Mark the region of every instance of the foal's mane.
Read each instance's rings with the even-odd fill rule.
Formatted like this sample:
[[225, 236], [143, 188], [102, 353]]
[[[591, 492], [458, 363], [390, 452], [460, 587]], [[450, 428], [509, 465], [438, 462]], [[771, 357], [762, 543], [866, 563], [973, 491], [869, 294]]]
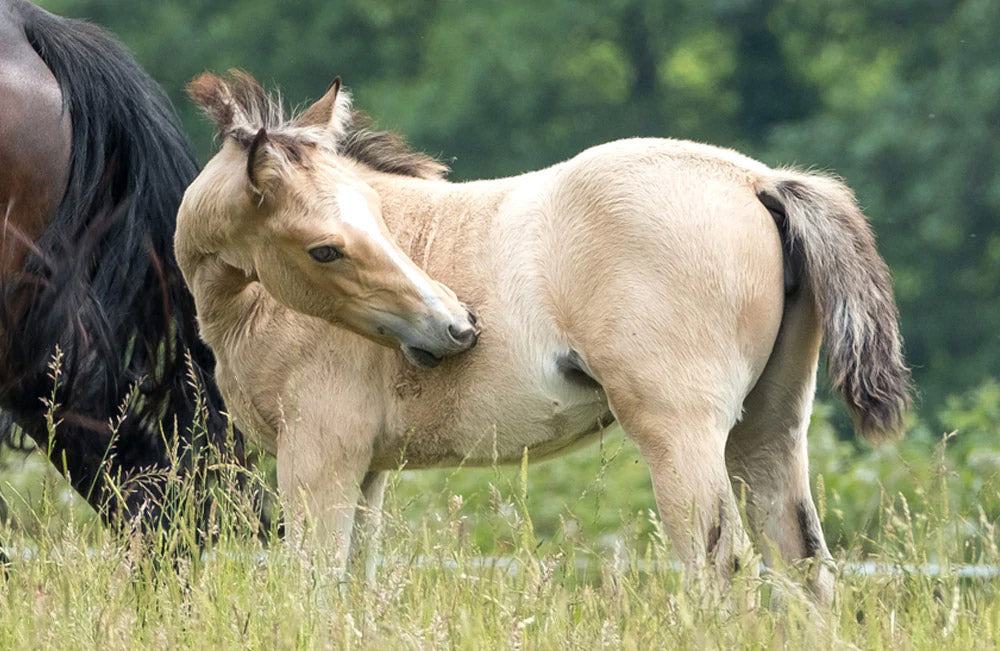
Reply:
[[290, 118], [286, 117], [280, 93], [269, 94], [249, 73], [233, 69], [224, 80], [205, 72], [187, 85], [188, 93], [215, 123], [219, 138], [231, 137], [245, 147], [249, 147], [259, 131], [265, 130], [270, 141], [284, 150], [292, 161], [304, 161], [303, 148], [323, 148], [361, 163], [375, 170], [393, 174], [430, 179], [442, 179], [450, 170], [445, 164], [429, 155], [413, 150], [398, 133], [375, 129], [373, 119], [362, 111], [350, 109], [350, 95], [343, 89], [339, 95], [347, 110], [336, 129], [299, 124], [306, 111], [301, 111]]

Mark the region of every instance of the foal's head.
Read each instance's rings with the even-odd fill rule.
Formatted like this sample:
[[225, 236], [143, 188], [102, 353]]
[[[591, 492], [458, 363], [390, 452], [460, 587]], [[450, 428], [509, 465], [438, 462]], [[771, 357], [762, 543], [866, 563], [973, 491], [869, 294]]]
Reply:
[[273, 99], [247, 74], [235, 73], [227, 81], [206, 72], [188, 85], [189, 94], [216, 123], [224, 145], [188, 190], [181, 208], [184, 223], [195, 223], [224, 261], [256, 277], [277, 301], [299, 312], [327, 320], [382, 344], [400, 347], [412, 363], [434, 367], [441, 358], [459, 353], [475, 345], [478, 333], [474, 319], [449, 288], [429, 278], [393, 241], [381, 216], [380, 197], [361, 177], [362, 164], [340, 153], [350, 120], [350, 98], [336, 79], [327, 94], [291, 122], [284, 119], [279, 99]]

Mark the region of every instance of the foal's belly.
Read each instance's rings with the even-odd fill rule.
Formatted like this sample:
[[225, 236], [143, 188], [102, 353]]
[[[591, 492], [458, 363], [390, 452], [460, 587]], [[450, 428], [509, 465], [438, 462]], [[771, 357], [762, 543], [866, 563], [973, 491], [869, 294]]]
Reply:
[[543, 419], [543, 426], [537, 437], [511, 436], [512, 446], [507, 461], [519, 461], [525, 447], [529, 449], [529, 457], [533, 460], [539, 460], [562, 453], [595, 440], [603, 431], [614, 423], [603, 388], [588, 372], [577, 354], [572, 351], [555, 353], [550, 364], [545, 364], [538, 375], [540, 389], [535, 396], [523, 398], [525, 402], [536, 402], [536, 413], [548, 415]]
[[386, 437], [383, 445], [376, 445], [373, 469], [397, 468], [402, 458], [408, 469], [457, 465], [482, 466], [520, 462], [526, 447], [531, 461], [535, 461], [559, 454], [594, 440], [614, 422], [603, 389], [594, 381], [560, 358], [563, 353], [554, 354], [516, 372], [492, 369], [491, 376], [474, 383], [475, 391], [447, 392], [447, 400], [437, 401], [432, 386], [425, 384], [421, 397], [412, 399], [395, 434]]

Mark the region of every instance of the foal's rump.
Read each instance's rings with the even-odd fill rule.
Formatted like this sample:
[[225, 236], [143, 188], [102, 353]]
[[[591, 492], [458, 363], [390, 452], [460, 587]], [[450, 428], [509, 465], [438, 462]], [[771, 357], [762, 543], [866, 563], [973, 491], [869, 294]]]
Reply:
[[[788, 296], [806, 289], [811, 296], [826, 343], [832, 382], [850, 406], [860, 433], [874, 440], [895, 434], [908, 403], [909, 375], [904, 364], [889, 271], [875, 249], [874, 237], [850, 190], [835, 178], [789, 170], [775, 170], [735, 152], [700, 144], [674, 140], [632, 139], [594, 147], [555, 170], [552, 206], [547, 284], [557, 320], [594, 372], [619, 375], [655, 356], [645, 374], [661, 380], [644, 391], [665, 392], [701, 385], [712, 408], [732, 418], [773, 352]], [[622, 377], [611, 384], [632, 385]]]
[[598, 145], [553, 170], [543, 235], [545, 285], [556, 325], [606, 391], [616, 416], [626, 426], [627, 413], [643, 413], [657, 403], [661, 412], [680, 410], [709, 414], [719, 429], [728, 430], [739, 415], [741, 403], [766, 365], [780, 325], [783, 307], [782, 246], [773, 218], [756, 197], [753, 171], [724, 159], [721, 150], [672, 140], [636, 139]]

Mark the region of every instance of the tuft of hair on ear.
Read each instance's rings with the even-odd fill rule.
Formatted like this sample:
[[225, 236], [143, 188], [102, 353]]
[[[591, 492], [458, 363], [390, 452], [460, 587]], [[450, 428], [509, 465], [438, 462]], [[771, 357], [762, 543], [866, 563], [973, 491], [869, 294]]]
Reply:
[[187, 84], [187, 92], [192, 99], [216, 125], [218, 137], [234, 136], [246, 146], [259, 127], [274, 129], [285, 123], [280, 96], [271, 97], [253, 76], [239, 69], [230, 69], [225, 79], [208, 72], [203, 73]]
[[228, 85], [223, 79], [207, 71], [198, 76], [186, 85], [186, 91], [194, 103], [215, 123], [217, 135], [225, 135], [233, 126], [236, 110], [234, 101]]

